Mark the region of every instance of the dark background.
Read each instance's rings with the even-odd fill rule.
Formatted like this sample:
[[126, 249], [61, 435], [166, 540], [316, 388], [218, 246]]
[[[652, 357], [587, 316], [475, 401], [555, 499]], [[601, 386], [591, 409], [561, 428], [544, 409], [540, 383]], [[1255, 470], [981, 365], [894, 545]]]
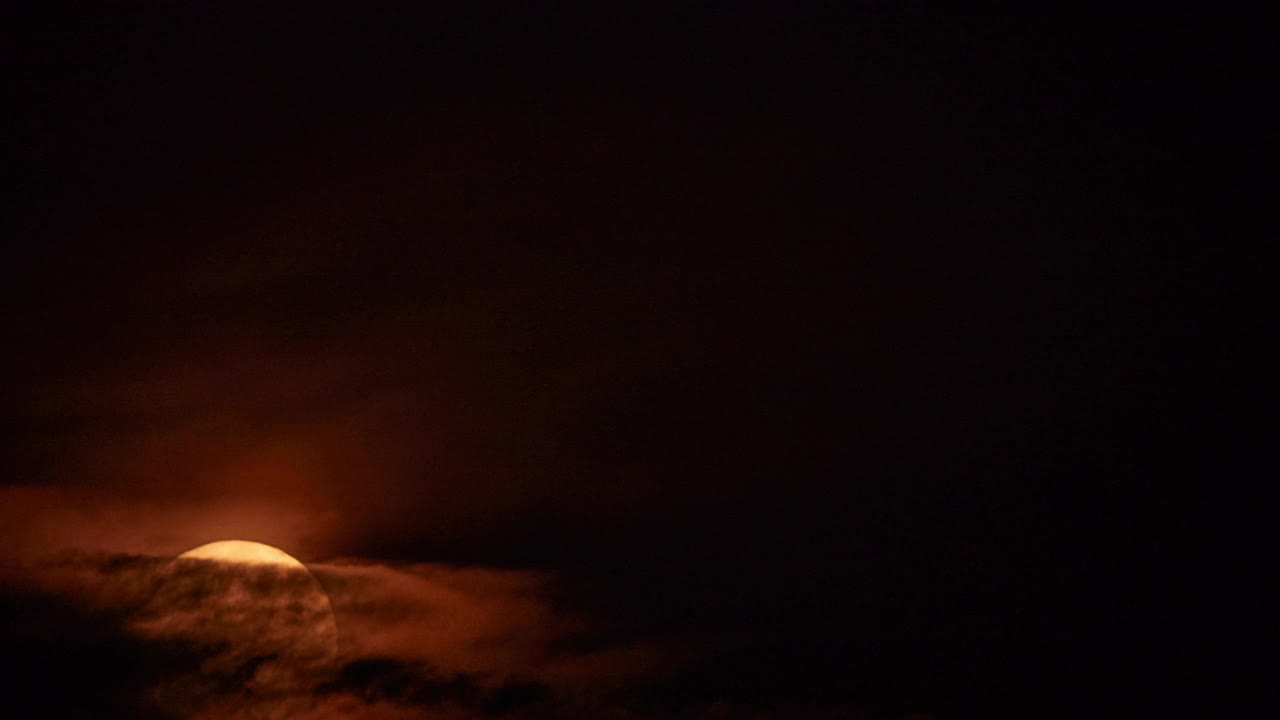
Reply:
[[1261, 349], [1275, 322], [1262, 295], [1272, 276], [1246, 242], [1262, 236], [1250, 209], [1262, 199], [1262, 27], [1255, 19], [1181, 11], [1043, 16], [872, 2], [762, 6], [698, 3], [673, 12], [644, 5], [414, 10], [296, 5], [134, 3], [9, 17], [5, 55], [13, 207], [3, 272], [4, 466], [10, 482], [72, 483], [57, 461], [136, 423], [165, 423], [183, 404], [50, 412], [41, 402], [74, 380], [155, 365], [176, 376], [201, 353], [227, 377], [286, 378], [297, 366], [338, 367], [298, 399], [231, 390], [217, 402], [257, 422], [343, 408], [389, 388], [403, 404], [376, 424], [368, 464], [390, 457], [390, 480], [329, 482], [334, 497], [362, 499], [333, 551], [376, 558], [550, 568], [566, 576], [566, 600], [611, 621], [619, 637], [683, 637], [699, 649], [669, 680], [617, 699], [632, 708], [676, 715], [715, 700], [780, 712], [1091, 717], [1102, 711], [1203, 716], [1276, 707], [1276, 551], [1271, 358]]

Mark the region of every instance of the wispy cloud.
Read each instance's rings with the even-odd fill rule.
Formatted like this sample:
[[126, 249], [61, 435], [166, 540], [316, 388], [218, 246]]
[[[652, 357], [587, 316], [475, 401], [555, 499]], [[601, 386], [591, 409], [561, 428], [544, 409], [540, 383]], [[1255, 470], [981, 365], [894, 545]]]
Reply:
[[[67, 602], [158, 662], [134, 664], [158, 669], [139, 681], [128, 703], [167, 716], [204, 718], [457, 717], [495, 716], [540, 717], [579, 713], [602, 707], [611, 692], [656, 672], [671, 656], [656, 644], [610, 643], [606, 631], [585, 617], [552, 606], [549, 598], [556, 576], [539, 572], [423, 564], [400, 566], [355, 559], [312, 565], [309, 572], [278, 567], [229, 566], [221, 563], [113, 553], [75, 553], [6, 573], [6, 585], [36, 596]], [[165, 665], [160, 659], [176, 652], [185, 663]], [[339, 641], [332, 645], [335, 618]]]

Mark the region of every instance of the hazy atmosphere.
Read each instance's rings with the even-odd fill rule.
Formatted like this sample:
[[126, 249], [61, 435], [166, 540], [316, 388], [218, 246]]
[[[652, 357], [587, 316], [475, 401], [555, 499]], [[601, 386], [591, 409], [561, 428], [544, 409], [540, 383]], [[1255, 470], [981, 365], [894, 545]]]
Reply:
[[1053, 18], [873, 3], [690, 6], [675, 12], [616, 3], [550, 8], [401, 9], [250, 3], [145, 3], [12, 14], [5, 52], [15, 187], [0, 292], [0, 653], [0, 715], [28, 718], [923, 718], [1264, 717], [1276, 704], [1274, 422], [1263, 342], [1275, 329], [1262, 292], [1274, 278], [1233, 244], [1256, 230], [1245, 209], [1263, 198], [1261, 176], [1257, 22], [1198, 14]]

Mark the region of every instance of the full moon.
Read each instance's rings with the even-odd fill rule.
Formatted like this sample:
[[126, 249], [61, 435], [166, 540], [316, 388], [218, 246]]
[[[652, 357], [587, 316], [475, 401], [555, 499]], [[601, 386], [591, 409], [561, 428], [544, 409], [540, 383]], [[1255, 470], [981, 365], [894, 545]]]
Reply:
[[138, 625], [145, 634], [181, 643], [203, 658], [193, 673], [177, 678], [156, 698], [179, 715], [218, 714], [217, 708], [202, 707], [202, 698], [215, 696], [209, 689], [232, 685], [257, 698], [286, 696], [293, 690], [310, 685], [332, 669], [337, 658], [337, 627], [328, 594], [303, 563], [276, 547], [246, 540], [227, 540], [205, 544], [178, 555], [167, 567]]

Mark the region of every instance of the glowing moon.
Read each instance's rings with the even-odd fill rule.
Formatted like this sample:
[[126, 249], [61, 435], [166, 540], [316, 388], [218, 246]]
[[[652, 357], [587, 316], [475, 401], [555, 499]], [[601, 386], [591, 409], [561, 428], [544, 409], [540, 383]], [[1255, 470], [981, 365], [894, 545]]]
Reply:
[[239, 540], [229, 540], [209, 543], [187, 551], [181, 554], [180, 558], [202, 559], [246, 564], [278, 565], [306, 569], [302, 563], [278, 548], [261, 543]]
[[250, 541], [228, 540], [206, 544], [183, 553], [165, 568], [155, 593], [139, 620], [138, 629], [148, 635], [182, 643], [204, 658], [195, 672], [179, 677], [161, 693], [160, 702], [180, 715], [219, 714], [215, 709], [203, 707], [203, 698], [215, 696], [207, 688], [224, 686], [229, 683], [259, 697], [287, 696], [292, 688], [306, 687], [333, 668], [338, 650], [336, 621], [327, 593], [305, 565], [278, 548]]

